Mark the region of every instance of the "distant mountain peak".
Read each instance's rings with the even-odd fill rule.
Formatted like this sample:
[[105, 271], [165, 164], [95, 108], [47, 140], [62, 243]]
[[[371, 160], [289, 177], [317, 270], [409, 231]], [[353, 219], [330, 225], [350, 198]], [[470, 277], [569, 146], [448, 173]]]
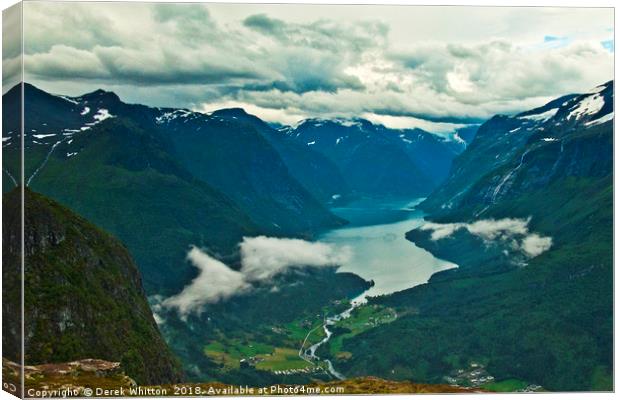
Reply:
[[88, 93], [81, 96], [75, 97], [75, 99], [83, 101], [87, 101], [89, 102], [93, 101], [101, 103], [114, 103], [114, 104], [122, 102], [119, 96], [115, 92], [107, 91], [102, 89], [98, 89], [92, 92]]
[[254, 116], [244, 111], [246, 110], [240, 107], [231, 107], [233, 108], [229, 108], [219, 109], [213, 112], [212, 115], [231, 116]]

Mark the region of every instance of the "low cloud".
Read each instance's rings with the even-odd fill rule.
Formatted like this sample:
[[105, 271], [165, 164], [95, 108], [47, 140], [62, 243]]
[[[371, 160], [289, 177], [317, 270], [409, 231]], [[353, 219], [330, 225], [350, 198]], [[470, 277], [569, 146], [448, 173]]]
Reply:
[[228, 298], [235, 294], [242, 293], [250, 289], [250, 285], [245, 281], [245, 276], [241, 273], [232, 269], [225, 264], [210, 256], [196, 247], [192, 247], [186, 258], [196, 267], [200, 270], [199, 275], [187, 286], [178, 294], [164, 300], [162, 304], [164, 307], [177, 309], [180, 315], [184, 316], [195, 310], [199, 310], [206, 304], [220, 301]]
[[[338, 247], [318, 242], [310, 242], [298, 239], [275, 238], [271, 237], [260, 236], [251, 238], [244, 238], [240, 245], [241, 253], [241, 270], [237, 271], [222, 263], [196, 247], [192, 247], [187, 256], [188, 260], [201, 271], [199, 275], [178, 294], [158, 302], [156, 309], [161, 311], [161, 308], [175, 309], [183, 319], [192, 313], [201, 313], [206, 304], [215, 303], [252, 290], [254, 284], [269, 284], [272, 278], [292, 267], [322, 267], [337, 266], [347, 261], [351, 256], [351, 249], [347, 247]], [[273, 286], [272, 291], [277, 291], [278, 287]]]
[[531, 219], [504, 218], [499, 220], [489, 219], [479, 220], [472, 223], [446, 223], [446, 224], [427, 222], [418, 229], [431, 232], [431, 240], [435, 241], [445, 239], [450, 237], [459, 230], [464, 229], [473, 235], [481, 238], [486, 242], [495, 242], [500, 241], [505, 243], [513, 249], [520, 252], [528, 258], [533, 258], [549, 250], [552, 244], [552, 237], [543, 237], [536, 233], [530, 233], [528, 226]]
[[534, 257], [539, 255], [546, 251], [551, 247], [552, 243], [552, 239], [549, 237], [542, 237], [537, 234], [532, 234], [523, 239], [522, 246], [523, 251], [530, 257]]
[[349, 247], [339, 248], [320, 242], [310, 242], [298, 239], [285, 239], [260, 236], [252, 238], [245, 238], [241, 244], [242, 267], [241, 271], [249, 280], [256, 281], [267, 280], [291, 266], [308, 266], [312, 267], [335, 266], [340, 265], [348, 260], [352, 254]]

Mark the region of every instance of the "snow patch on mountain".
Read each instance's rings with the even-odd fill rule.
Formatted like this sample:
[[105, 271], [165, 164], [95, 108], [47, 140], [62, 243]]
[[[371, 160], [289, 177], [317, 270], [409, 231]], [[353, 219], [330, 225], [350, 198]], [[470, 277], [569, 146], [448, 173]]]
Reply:
[[161, 115], [155, 118], [157, 124], [161, 124], [168, 123], [178, 118], [186, 118], [193, 114], [193, 112], [189, 110], [185, 109], [179, 109], [169, 112], [165, 112]]
[[67, 96], [59, 95], [56, 96], [66, 101], [76, 105], [79, 104], [76, 100]]
[[614, 116], [614, 112], [610, 112], [612, 113], [609, 113], [604, 116], [592, 121], [587, 122], [585, 125], [588, 126], [592, 126], [600, 124], [613, 120]]
[[523, 119], [524, 119], [536, 121], [541, 121], [539, 122], [545, 121], [551, 118], [557, 114], [558, 108], [553, 108], [551, 109], [541, 113], [522, 116], [518, 118]]
[[95, 115], [93, 117], [97, 122], [98, 123], [103, 121], [109, 118], [113, 118], [114, 117], [112, 114], [111, 115], [107, 109], [99, 109]]
[[593, 115], [599, 112], [603, 107], [605, 103], [604, 97], [597, 93], [592, 95], [591, 95], [584, 98], [571, 108], [571, 111], [568, 116], [568, 119], [572, 118], [579, 119], [585, 116], [589, 115]]
[[48, 134], [36, 134], [32, 136], [38, 139], [42, 139], [48, 137], [56, 136], [56, 134], [55, 133], [52, 133]]

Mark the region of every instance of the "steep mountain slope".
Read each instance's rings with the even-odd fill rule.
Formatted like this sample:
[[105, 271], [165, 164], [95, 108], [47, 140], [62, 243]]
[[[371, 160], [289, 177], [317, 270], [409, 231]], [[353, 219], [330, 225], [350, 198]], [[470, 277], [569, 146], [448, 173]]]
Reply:
[[336, 164], [320, 153], [305, 144], [292, 140], [286, 135], [270, 126], [255, 116], [247, 114], [243, 109], [224, 109], [216, 111], [211, 115], [231, 121], [235, 121], [251, 125], [277, 150], [292, 176], [308, 190], [315, 198], [324, 203], [332, 203], [336, 200], [346, 198], [350, 191]]
[[[373, 365], [396, 365], [401, 378], [437, 381], [473, 363], [483, 364], [496, 380], [516, 378], [554, 390], [612, 390], [613, 359], [613, 81], [588, 93], [561, 98], [547, 106], [511, 117], [495, 117], [483, 126], [471, 145], [461, 156], [446, 184], [435, 192], [425, 206], [434, 222], [408, 233], [408, 238], [438, 256], [459, 264], [459, 268], [434, 274], [429, 283], [375, 301], [396, 308], [406, 316], [389, 325], [375, 329], [345, 344], [346, 349], [355, 353], [353, 358], [339, 367], [351, 373], [382, 373]], [[385, 338], [397, 336], [409, 338], [416, 345], [392, 347]], [[506, 151], [498, 157], [488, 157], [487, 150]], [[508, 138], [521, 129], [525, 138]], [[456, 187], [458, 179], [467, 184]], [[480, 165], [489, 170], [481, 174]]]
[[444, 183], [438, 188], [421, 204], [421, 208], [434, 212], [439, 208], [447, 210], [454, 209], [461, 200], [464, 193], [481, 177], [510, 160], [528, 141], [530, 137], [547, 125], [553, 124], [549, 121], [554, 116], [560, 106], [576, 96], [568, 95], [555, 100], [539, 108], [513, 116], [498, 115], [481, 125], [478, 129], [475, 137], [469, 146], [469, 151], [464, 152], [454, 159], [450, 172]]
[[446, 175], [452, 159], [465, 147], [461, 143], [444, 140], [427, 132], [418, 129], [404, 130], [392, 130], [362, 119], [345, 120], [337, 119], [332, 120], [310, 119], [302, 122], [295, 127], [287, 127], [280, 130], [292, 140], [309, 147], [325, 156], [338, 166], [341, 174], [352, 191], [362, 195], [375, 195], [420, 196], [429, 193]]
[[342, 220], [332, 214], [298, 182], [293, 178], [279, 154], [260, 132], [251, 125], [212, 115], [179, 111], [173, 111], [156, 118], [160, 128], [174, 146], [178, 159], [193, 175], [225, 193], [244, 209], [264, 230], [273, 235], [300, 235], [310, 237], [319, 230], [344, 224]]
[[[25, 361], [29, 363], [62, 362], [86, 358], [101, 358], [120, 361], [125, 371], [139, 383], [148, 384], [177, 382], [181, 379], [180, 368], [162, 339], [146, 299], [139, 273], [129, 254], [120, 242], [62, 206], [26, 188], [24, 201], [25, 305]], [[21, 222], [20, 188], [3, 195], [3, 240], [7, 242], [3, 254], [3, 279], [11, 280], [21, 274], [19, 244]], [[6, 296], [2, 309], [15, 321], [19, 320], [19, 305], [11, 303], [13, 296]], [[4, 330], [3, 343], [19, 341], [10, 330]], [[4, 354], [14, 358], [18, 354]], [[6, 346], [7, 352], [15, 346]]]
[[194, 271], [184, 260], [189, 246], [200, 244], [222, 259], [233, 259], [238, 250], [237, 244], [243, 236], [254, 235], [259, 232], [254, 222], [225, 196], [188, 174], [168, 152], [166, 142], [122, 118], [111, 118], [85, 133], [74, 136], [72, 143], [64, 142], [58, 144], [45, 165], [31, 182], [30, 187], [57, 199], [119, 237], [134, 255], [145, 277], [145, 283], [150, 293], [174, 293], [193, 277]]
[[[104, 121], [116, 118], [125, 119], [145, 130], [163, 144], [161, 151], [178, 162], [180, 168], [229, 197], [257, 222], [265, 232], [273, 234], [307, 236], [318, 230], [344, 223], [334, 216], [292, 177], [276, 150], [254, 129], [245, 124], [179, 109], [162, 109], [124, 103], [113, 93], [100, 90], [77, 97], [55, 96], [42, 91], [31, 85], [25, 84], [25, 97], [26, 125], [25, 150], [26, 158], [25, 173], [26, 183], [35, 182], [39, 173], [46, 165], [50, 154], [55, 154], [57, 146], [61, 145], [69, 158], [79, 153], [74, 138], [88, 132]], [[4, 148], [9, 155], [8, 160], [12, 160], [10, 153], [18, 151], [16, 130], [10, 124], [4, 129], [5, 144]], [[4, 96], [8, 99], [19, 94], [19, 88], [15, 87]], [[8, 170], [16, 169], [9, 165]]]
[[475, 214], [483, 214], [485, 210], [501, 202], [531, 191], [543, 188], [559, 180], [570, 178], [598, 178], [607, 176], [613, 164], [612, 141], [610, 131], [613, 127], [613, 82], [609, 82], [590, 93], [556, 100], [557, 107], [547, 110], [538, 109], [526, 113], [518, 114], [518, 118], [535, 118], [541, 123], [529, 136], [523, 148], [518, 150], [511, 160], [486, 175], [467, 192], [460, 203], [459, 208], [471, 208]]
[[[146, 130], [136, 125], [137, 120], [145, 127], [154, 110], [140, 106], [128, 106], [124, 108], [130, 119], [113, 114], [124, 107], [115, 94], [99, 91], [85, 95], [77, 100], [50, 95], [26, 83], [25, 88], [26, 109], [25, 164], [25, 179], [30, 187], [59, 201], [115, 235], [128, 246], [143, 273], [147, 292], [175, 293], [194, 276], [194, 271], [184, 260], [189, 245], [199, 243], [220, 258], [233, 259], [238, 250], [236, 245], [243, 236], [258, 234], [257, 225], [227, 197], [195, 178], [180, 165], [171, 151], [172, 145], [153, 130]], [[14, 169], [19, 159], [17, 129], [9, 125], [4, 127], [4, 136], [9, 138], [3, 148], [4, 169]], [[13, 89], [2, 98], [6, 101], [17, 92]]]

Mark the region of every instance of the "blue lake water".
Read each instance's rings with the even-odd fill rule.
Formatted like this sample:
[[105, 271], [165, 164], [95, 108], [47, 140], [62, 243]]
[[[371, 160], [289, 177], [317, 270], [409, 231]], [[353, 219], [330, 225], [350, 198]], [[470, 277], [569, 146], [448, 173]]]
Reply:
[[364, 200], [353, 203], [345, 207], [331, 209], [335, 213], [351, 222], [348, 226], [327, 232], [320, 237], [321, 241], [340, 246], [349, 246], [352, 251], [352, 258], [340, 267], [339, 272], [352, 272], [367, 280], [374, 280], [375, 285], [356, 300], [361, 302], [367, 297], [391, 293], [409, 288], [427, 282], [431, 275], [441, 270], [458, 267], [454, 264], [437, 258], [430, 253], [416, 246], [405, 238], [405, 233], [423, 223], [423, 212], [412, 209], [422, 199], [414, 201], [385, 201], [381, 202]]

